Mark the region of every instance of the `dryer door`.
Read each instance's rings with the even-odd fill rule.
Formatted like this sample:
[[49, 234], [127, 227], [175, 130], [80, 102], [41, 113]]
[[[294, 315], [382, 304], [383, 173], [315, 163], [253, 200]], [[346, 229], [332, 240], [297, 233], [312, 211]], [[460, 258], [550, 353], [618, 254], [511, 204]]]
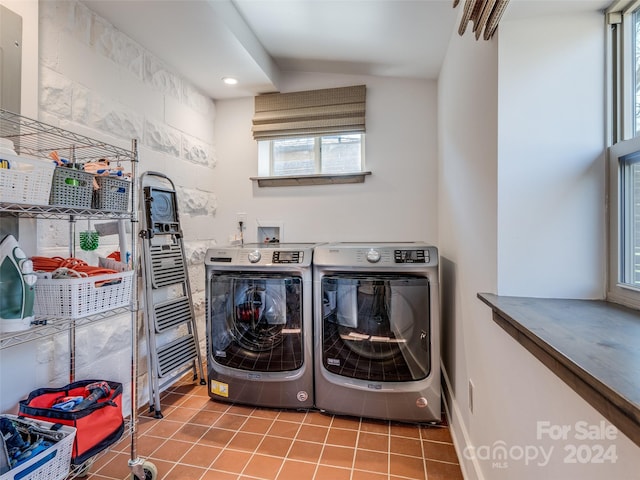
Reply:
[[284, 274], [275, 274], [219, 273], [211, 276], [209, 311], [210, 318], [209, 329], [210, 351], [216, 363], [229, 367], [252, 371], [271, 372], [288, 371], [300, 368], [303, 362], [302, 335], [302, 281], [301, 277]]
[[401, 275], [361, 275], [349, 273], [324, 275], [321, 282], [323, 326], [322, 330], [323, 366], [330, 372], [347, 377], [375, 381], [412, 381], [426, 378], [431, 371], [430, 350], [430, 338], [429, 281], [425, 277]]

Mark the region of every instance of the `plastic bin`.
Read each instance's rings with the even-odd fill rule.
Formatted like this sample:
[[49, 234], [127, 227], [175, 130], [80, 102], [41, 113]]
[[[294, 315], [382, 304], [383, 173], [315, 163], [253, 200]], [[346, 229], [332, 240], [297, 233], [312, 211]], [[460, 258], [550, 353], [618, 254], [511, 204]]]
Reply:
[[[0, 476], [0, 480], [60, 480], [65, 479], [68, 475], [70, 470], [72, 450], [76, 432], [74, 427], [62, 425], [59, 430], [63, 438], [27, 461], [22, 463], [10, 470]], [[27, 422], [34, 423], [41, 427], [48, 429], [55, 424], [49, 422], [29, 419]], [[14, 420], [18, 418], [17, 416], [8, 414], [2, 414], [0, 416]]]
[[35, 293], [34, 313], [39, 316], [72, 319], [76, 319], [130, 305], [132, 296], [132, 287], [134, 271], [130, 271], [79, 278], [65, 279], [37, 278]]
[[3, 153], [0, 156], [0, 202], [36, 205], [48, 205], [50, 192], [52, 184], [52, 177], [56, 166], [51, 162]]
[[96, 176], [95, 179], [99, 187], [94, 193], [94, 209], [116, 212], [123, 212], [129, 210], [129, 195], [131, 182], [127, 180], [110, 176]]
[[92, 204], [93, 184], [94, 176], [89, 173], [71, 168], [65, 167], [56, 167], [53, 174], [49, 204], [53, 206], [73, 207], [82, 208], [91, 208]]

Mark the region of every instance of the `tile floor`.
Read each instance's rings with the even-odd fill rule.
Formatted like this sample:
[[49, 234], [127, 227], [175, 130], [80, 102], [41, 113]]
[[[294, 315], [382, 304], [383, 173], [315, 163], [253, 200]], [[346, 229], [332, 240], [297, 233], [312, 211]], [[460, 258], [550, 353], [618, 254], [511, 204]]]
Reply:
[[[314, 411], [285, 411], [226, 404], [210, 400], [205, 385], [180, 382], [165, 392], [161, 399], [163, 419], [155, 419], [146, 412], [138, 416], [137, 455], [157, 466], [157, 480], [419, 480], [458, 480], [463, 479], [448, 427], [425, 426], [330, 415]], [[123, 480], [131, 478], [128, 462], [131, 454], [129, 433], [96, 459], [86, 480]]]

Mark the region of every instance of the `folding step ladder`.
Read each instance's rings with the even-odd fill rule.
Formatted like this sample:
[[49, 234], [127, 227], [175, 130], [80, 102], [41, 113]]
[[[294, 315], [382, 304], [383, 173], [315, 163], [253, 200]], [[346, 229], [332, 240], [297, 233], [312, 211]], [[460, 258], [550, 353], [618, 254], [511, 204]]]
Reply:
[[147, 363], [149, 375], [149, 395], [150, 411], [155, 412], [155, 418], [162, 418], [160, 402], [160, 391], [192, 369], [194, 381], [200, 375], [200, 384], [207, 384], [204, 376], [183, 242], [183, 236], [179, 220], [176, 192], [173, 182], [164, 174], [149, 171], [142, 174], [140, 179], [143, 214], [140, 235], [142, 239], [141, 260], [143, 285], [144, 313], [148, 347]]

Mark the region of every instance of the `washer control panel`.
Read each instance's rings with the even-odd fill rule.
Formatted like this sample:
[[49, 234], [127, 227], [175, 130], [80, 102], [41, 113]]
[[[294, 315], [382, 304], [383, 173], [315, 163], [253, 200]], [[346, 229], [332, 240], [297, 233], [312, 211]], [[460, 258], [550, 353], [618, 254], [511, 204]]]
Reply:
[[279, 244], [247, 244], [243, 246], [227, 246], [210, 248], [207, 252], [205, 262], [207, 266], [217, 265], [225, 269], [230, 269], [242, 266], [254, 268], [303, 268], [310, 267], [313, 256], [313, 248], [315, 244], [304, 243]]
[[304, 257], [304, 251], [291, 251], [277, 250], [273, 252], [272, 263], [277, 264], [288, 264], [293, 263], [297, 264], [302, 262]]

